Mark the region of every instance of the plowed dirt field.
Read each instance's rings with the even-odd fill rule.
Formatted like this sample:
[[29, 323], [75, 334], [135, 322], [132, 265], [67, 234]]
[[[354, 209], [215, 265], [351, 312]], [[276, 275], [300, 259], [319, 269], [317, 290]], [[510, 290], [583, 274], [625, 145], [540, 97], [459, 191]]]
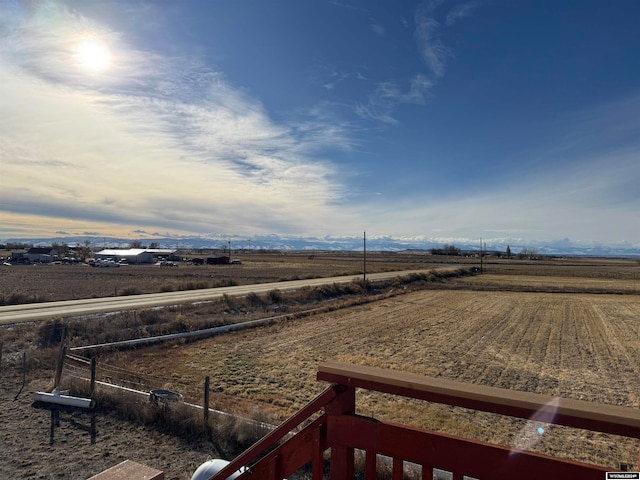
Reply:
[[[118, 355], [118, 363], [155, 379], [164, 379], [164, 386], [177, 389], [188, 397], [201, 398], [201, 387], [206, 374], [212, 377], [213, 405], [226, 406], [230, 397], [246, 399], [282, 416], [292, 413], [326, 386], [315, 381], [316, 366], [324, 360], [333, 359], [510, 389], [640, 408], [640, 296], [501, 292], [443, 291], [418, 292], [331, 313], [174, 347], [168, 352], [162, 348]], [[365, 393], [358, 398], [360, 413], [507, 445], [511, 445], [617, 468], [620, 462], [637, 465], [638, 441], [556, 426], [542, 436], [531, 436], [524, 421]]]

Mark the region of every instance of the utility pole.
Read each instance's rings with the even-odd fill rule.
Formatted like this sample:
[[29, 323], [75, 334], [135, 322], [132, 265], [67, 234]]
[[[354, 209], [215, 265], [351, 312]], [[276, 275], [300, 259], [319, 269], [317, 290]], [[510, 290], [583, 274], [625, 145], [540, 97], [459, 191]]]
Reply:
[[363, 280], [366, 281], [366, 230], [364, 231], [363, 244]]
[[481, 236], [480, 239], [480, 273], [483, 273], [483, 244]]

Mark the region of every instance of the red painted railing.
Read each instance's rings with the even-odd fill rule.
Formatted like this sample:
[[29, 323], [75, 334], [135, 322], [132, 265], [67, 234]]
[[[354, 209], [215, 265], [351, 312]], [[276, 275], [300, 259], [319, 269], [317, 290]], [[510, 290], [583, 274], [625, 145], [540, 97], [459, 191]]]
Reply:
[[[237, 479], [280, 480], [311, 463], [313, 480], [321, 480], [325, 474], [325, 452], [329, 451], [329, 478], [333, 480], [354, 479], [354, 449], [365, 451], [364, 479], [375, 479], [378, 455], [386, 457], [391, 464], [392, 480], [402, 480], [405, 461], [422, 467], [422, 479], [446, 478], [454, 480], [495, 480], [560, 478], [590, 480], [602, 480], [610, 469], [434, 432], [380, 421], [355, 414], [355, 389], [359, 388], [483, 411], [631, 437], [640, 438], [640, 412], [633, 409], [501, 389], [335, 362], [329, 362], [319, 367], [317, 379], [333, 383], [323, 393], [211, 478], [215, 480], [225, 479], [242, 467], [248, 467]], [[293, 436], [288, 434], [304, 424], [306, 425]]]

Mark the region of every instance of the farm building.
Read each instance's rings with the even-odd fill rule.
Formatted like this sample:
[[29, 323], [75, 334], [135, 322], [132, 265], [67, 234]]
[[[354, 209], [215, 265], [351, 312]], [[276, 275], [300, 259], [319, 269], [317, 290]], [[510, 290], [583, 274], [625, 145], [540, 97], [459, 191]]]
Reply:
[[24, 261], [30, 263], [49, 263], [53, 262], [56, 256], [56, 251], [51, 247], [32, 247], [25, 253], [19, 254], [19, 257]]
[[153, 253], [145, 249], [105, 249], [95, 254], [95, 260], [105, 260], [109, 259], [117, 261], [125, 260], [130, 264], [151, 264], [155, 262], [155, 259]]
[[177, 260], [181, 260], [175, 249], [161, 249], [149, 248], [144, 250], [151, 253], [152, 253], [155, 258], [158, 259]]

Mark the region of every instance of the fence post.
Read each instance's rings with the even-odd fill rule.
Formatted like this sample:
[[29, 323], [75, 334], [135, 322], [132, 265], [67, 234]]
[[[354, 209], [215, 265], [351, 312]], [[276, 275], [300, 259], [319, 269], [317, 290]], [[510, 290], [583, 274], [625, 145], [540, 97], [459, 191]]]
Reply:
[[54, 381], [54, 388], [60, 387], [59, 386], [61, 379], [64, 361], [67, 351], [67, 347], [62, 342], [58, 357], [58, 361], [57, 363]]
[[92, 359], [91, 357], [91, 371], [90, 390], [89, 397], [93, 400], [96, 381], [96, 360], [94, 356]]
[[210, 434], [209, 433], [209, 401], [210, 381], [210, 377], [206, 375], [205, 379], [204, 392], [204, 407], [203, 412], [204, 430], [206, 435]]
[[95, 444], [96, 438], [96, 413], [94, 401], [94, 397], [96, 378], [96, 360], [94, 356], [91, 360], [91, 375], [90, 388], [91, 410], [91, 421], [90, 432], [91, 444]]
[[23, 352], [22, 372], [22, 386], [21, 391], [24, 387], [26, 383], [26, 352]]
[[2, 342], [0, 342], [0, 375], [2, 372], [2, 350], [3, 346]]

